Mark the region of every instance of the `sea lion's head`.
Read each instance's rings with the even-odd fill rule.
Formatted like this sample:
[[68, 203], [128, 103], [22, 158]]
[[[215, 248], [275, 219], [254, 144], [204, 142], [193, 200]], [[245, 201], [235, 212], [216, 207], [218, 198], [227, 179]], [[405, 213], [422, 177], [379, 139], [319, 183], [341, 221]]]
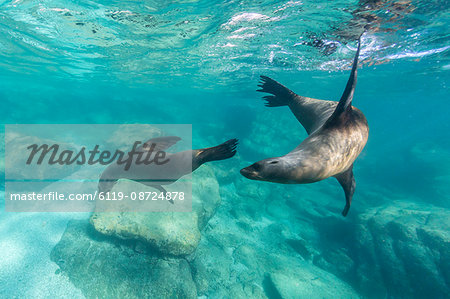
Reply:
[[281, 183], [288, 183], [291, 181], [289, 167], [288, 163], [284, 159], [278, 158], [269, 158], [257, 162], [251, 165], [240, 170], [240, 173], [245, 177], [249, 179], [256, 180], [267, 181]]

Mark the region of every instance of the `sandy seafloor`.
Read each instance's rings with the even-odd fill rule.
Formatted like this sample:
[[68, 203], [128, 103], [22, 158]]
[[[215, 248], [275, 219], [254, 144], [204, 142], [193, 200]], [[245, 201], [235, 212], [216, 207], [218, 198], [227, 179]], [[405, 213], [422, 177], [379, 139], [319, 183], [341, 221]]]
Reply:
[[2, 191], [2, 212], [0, 212], [0, 245], [2, 256], [0, 260], [0, 280], [2, 284], [0, 291], [0, 298], [82, 298], [83, 294], [77, 288], [72, 285], [67, 277], [55, 274], [59, 267], [50, 260], [50, 253], [53, 248], [60, 240], [70, 219], [87, 219], [89, 214], [54, 213], [50, 214], [44, 213], [4, 213], [4, 195]]

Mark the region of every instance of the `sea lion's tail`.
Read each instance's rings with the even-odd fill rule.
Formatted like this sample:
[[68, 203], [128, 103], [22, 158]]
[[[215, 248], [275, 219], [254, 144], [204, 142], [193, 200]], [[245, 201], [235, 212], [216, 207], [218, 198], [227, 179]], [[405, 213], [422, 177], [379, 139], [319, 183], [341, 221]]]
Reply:
[[217, 146], [198, 150], [196, 157], [196, 159], [200, 165], [207, 162], [227, 159], [233, 157], [236, 153], [236, 148], [238, 143], [238, 139], [231, 139]]
[[284, 106], [288, 105], [289, 101], [294, 98], [296, 94], [281, 84], [274, 80], [266, 76], [260, 76], [261, 80], [259, 85], [257, 86], [261, 88], [256, 91], [261, 92], [273, 94], [271, 95], [265, 96], [262, 98], [266, 101], [265, 106], [270, 107], [275, 107]]

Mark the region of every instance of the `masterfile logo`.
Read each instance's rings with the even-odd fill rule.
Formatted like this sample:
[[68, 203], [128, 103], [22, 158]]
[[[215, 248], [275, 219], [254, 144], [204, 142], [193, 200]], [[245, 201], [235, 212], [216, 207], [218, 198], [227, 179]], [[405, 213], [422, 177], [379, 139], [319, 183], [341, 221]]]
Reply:
[[[98, 163], [102, 165], [107, 165], [115, 162], [120, 165], [124, 164], [124, 170], [129, 170], [131, 165], [133, 162], [133, 155], [137, 156], [135, 163], [148, 165], [154, 163], [158, 165], [162, 165], [167, 163], [170, 161], [166, 157], [166, 152], [159, 150], [154, 151], [158, 143], [150, 141], [151, 142], [143, 144], [140, 141], [135, 141], [131, 151], [127, 153], [120, 150], [116, 150], [113, 155], [109, 150], [99, 151], [100, 146], [96, 145], [92, 150], [86, 150], [86, 147], [82, 147], [80, 151], [76, 153], [72, 150], [64, 150], [59, 153], [60, 147], [58, 144], [49, 145], [45, 144], [39, 145], [34, 143], [26, 148], [30, 150], [30, 154], [26, 162], [27, 165], [32, 164], [34, 159], [36, 164], [41, 165], [46, 156], [49, 155], [48, 160], [47, 159], [49, 165], [57, 164], [62, 165], [70, 165], [74, 163], [78, 165], [83, 165], [87, 163], [89, 165], [94, 165]], [[36, 154], [38, 157], [35, 159]]]

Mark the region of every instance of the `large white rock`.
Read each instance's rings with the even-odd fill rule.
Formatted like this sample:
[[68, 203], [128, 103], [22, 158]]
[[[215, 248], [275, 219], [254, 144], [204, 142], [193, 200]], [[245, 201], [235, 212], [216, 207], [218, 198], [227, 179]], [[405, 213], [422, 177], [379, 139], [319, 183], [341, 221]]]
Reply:
[[[203, 165], [193, 173], [192, 188], [192, 212], [149, 212], [145, 213], [123, 212], [103, 212], [93, 213], [90, 221], [96, 230], [104, 234], [124, 239], [140, 241], [161, 253], [169, 255], [186, 255], [190, 254], [195, 250], [199, 243], [202, 229], [215, 212], [220, 203], [221, 199], [219, 192], [219, 186], [213, 172], [207, 165]], [[131, 186], [132, 190], [137, 183], [140, 188], [147, 188], [151, 191], [156, 191], [149, 187], [145, 187], [141, 184], [123, 179], [120, 184], [115, 186], [119, 190], [124, 191], [124, 185]], [[166, 189], [170, 192], [170, 186]], [[115, 191], [114, 187], [111, 191]]]

